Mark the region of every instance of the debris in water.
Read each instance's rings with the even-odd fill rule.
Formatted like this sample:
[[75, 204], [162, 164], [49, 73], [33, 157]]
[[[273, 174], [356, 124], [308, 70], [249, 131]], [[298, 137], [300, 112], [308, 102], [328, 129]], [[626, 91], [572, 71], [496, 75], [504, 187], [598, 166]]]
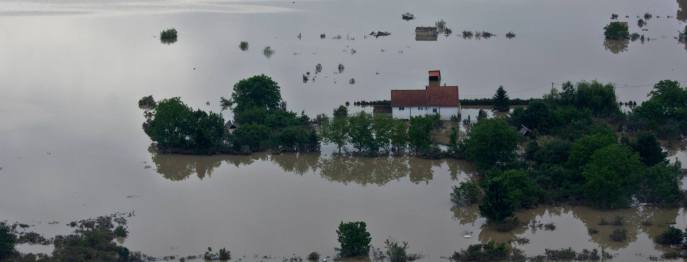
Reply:
[[341, 35], [337, 35], [332, 38], [333, 39], [338, 40], [342, 39], [342, 36]]
[[651, 19], [652, 18], [652, 14], [651, 14], [647, 12], [647, 13], [644, 14], [644, 19], [647, 20]]
[[319, 63], [318, 63], [315, 68], [315, 74], [317, 74], [321, 72], [322, 70], [322, 65]]
[[464, 39], [469, 39], [473, 37], [473, 32], [469, 31], [463, 31], [462, 34]]
[[[339, 64], [338, 67], [338, 73], [342, 73], [344, 70], [344, 66], [343, 64]], [[0, 169], [1, 171], [1, 167]]]
[[516, 36], [515, 33], [511, 32], [509, 32], [506, 34], [506, 38], [511, 39], [515, 37]]
[[249, 47], [248, 42], [244, 41], [241, 41], [239, 45], [239, 47], [242, 51], [246, 51], [248, 48]]
[[415, 18], [413, 14], [408, 12], [407, 12], [403, 14], [402, 15], [402, 19], [406, 21], [413, 20]]
[[612, 15], [611, 13], [611, 19], [614, 20], [618, 18], [618, 14], [613, 13]]
[[303, 83], [307, 83], [309, 80], [309, 79], [308, 75], [304, 74], [303, 73], [302, 80], [303, 78]]
[[302, 35], [300, 32], [297, 36], [297, 37], [300, 41], [302, 39]]
[[370, 36], [374, 36], [376, 38], [385, 36], [389, 36], [391, 33], [384, 31], [380, 31], [374, 32], [374, 31], [369, 34]]
[[354, 80], [356, 79], [352, 78], [349, 80], [349, 84], [352, 85], [354, 85], [356, 81]]
[[326, 37], [326, 34], [322, 33], [321, 35], [320, 33], [320, 38], [323, 39], [327, 38]]
[[642, 27], [646, 25], [646, 21], [640, 18], [637, 22], [638, 27], [642, 28]]

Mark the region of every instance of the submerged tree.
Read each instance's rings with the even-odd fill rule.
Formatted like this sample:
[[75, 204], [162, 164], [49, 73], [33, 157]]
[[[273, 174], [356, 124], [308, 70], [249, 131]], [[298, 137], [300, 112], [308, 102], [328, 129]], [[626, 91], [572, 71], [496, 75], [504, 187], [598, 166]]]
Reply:
[[368, 256], [371, 240], [371, 236], [366, 227], [366, 223], [361, 221], [356, 222], [351, 222], [345, 223], [341, 222], [337, 230], [338, 240], [340, 244], [340, 248], [338, 250], [340, 256], [345, 258], [350, 257]]
[[513, 160], [515, 156], [515, 151], [519, 137], [517, 131], [507, 124], [504, 120], [498, 119], [486, 119], [479, 122], [472, 127], [465, 144], [466, 154], [467, 158], [475, 162], [478, 168], [485, 170], [494, 167], [503, 165]]
[[628, 39], [629, 37], [629, 30], [627, 22], [612, 21], [608, 25], [604, 27], [604, 34], [606, 39], [611, 40], [621, 40]]

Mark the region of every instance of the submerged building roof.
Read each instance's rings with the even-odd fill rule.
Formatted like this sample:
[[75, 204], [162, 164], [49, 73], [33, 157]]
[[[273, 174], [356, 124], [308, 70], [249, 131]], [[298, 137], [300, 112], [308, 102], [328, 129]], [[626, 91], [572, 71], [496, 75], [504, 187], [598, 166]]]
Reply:
[[431, 106], [446, 107], [457, 107], [459, 103], [459, 99], [458, 86], [427, 86], [423, 91], [422, 89], [416, 90], [391, 90], [391, 107]]

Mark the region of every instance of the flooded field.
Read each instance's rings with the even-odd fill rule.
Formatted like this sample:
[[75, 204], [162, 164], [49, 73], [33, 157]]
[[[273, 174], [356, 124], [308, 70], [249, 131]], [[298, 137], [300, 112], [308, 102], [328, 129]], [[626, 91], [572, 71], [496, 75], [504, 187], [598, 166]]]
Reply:
[[[220, 111], [219, 96], [228, 96], [234, 82], [251, 75], [265, 73], [279, 83], [290, 110], [311, 114], [326, 113], [346, 101], [388, 99], [390, 89], [412, 89], [424, 86], [426, 69], [442, 69], [446, 83], [459, 85], [462, 98], [488, 97], [502, 84], [512, 97], [538, 97], [564, 81], [592, 79], [615, 83], [621, 100], [644, 100], [653, 83], [665, 78], [687, 83], [687, 48], [674, 38], [687, 19], [687, 2], [671, 0], [554, 1], [534, 0], [504, 1], [402, 0], [362, 1], [208, 1], [196, 2], [169, 0], [88, 2], [84, 1], [0, 1], [0, 220], [27, 223], [48, 236], [68, 232], [67, 221], [119, 212], [134, 212], [124, 246], [155, 256], [201, 254], [208, 246], [229, 248], [234, 256], [256, 261], [266, 255], [277, 260], [293, 254], [304, 256], [313, 251], [333, 257], [339, 221], [366, 220], [375, 247], [381, 247], [386, 237], [409, 242], [411, 252], [422, 253], [426, 261], [436, 261], [479, 241], [525, 238], [530, 242], [517, 245], [529, 255], [539, 255], [547, 248], [604, 249], [620, 261], [650, 260], [663, 252], [651, 239], [674, 222], [679, 229], [687, 226], [685, 210], [645, 208], [603, 211], [582, 207], [544, 207], [519, 213], [520, 220], [555, 224], [555, 230], [525, 227], [506, 234], [487, 229], [476, 207], [454, 209], [449, 197], [450, 188], [474, 174], [469, 164], [450, 160], [435, 161], [412, 158], [355, 158], [331, 156], [332, 147], [324, 147], [322, 155], [182, 156], [149, 153], [150, 141], [140, 127], [144, 119], [135, 102], [142, 96], [153, 94], [156, 98], [180, 96], [193, 107]], [[631, 31], [635, 33], [634, 18], [648, 12], [656, 16], [645, 25], [650, 42], [630, 42], [625, 51], [613, 53], [604, 46], [603, 28], [612, 13], [631, 17]], [[432, 25], [443, 18], [454, 33], [434, 41], [414, 41], [414, 27]], [[614, 226], [598, 226], [601, 218], [611, 219], [621, 215], [629, 240], [615, 243], [607, 237]], [[177, 43], [160, 44], [159, 31], [171, 27], [180, 31]], [[497, 35], [490, 39], [462, 39], [462, 30], [487, 30]], [[303, 84], [302, 75], [314, 71], [319, 62], [324, 67], [315, 80]], [[377, 38], [366, 35], [373, 31], [388, 31], [392, 35]], [[400, 15], [411, 11], [417, 19], [405, 22]], [[241, 40], [250, 43], [246, 52], [238, 48]], [[677, 157], [687, 164], [687, 154], [679, 150]], [[275, 52], [267, 58], [263, 51], [268, 45]], [[511, 40], [504, 36], [510, 30], [518, 35]], [[39, 247], [19, 247], [23, 250], [46, 250]], [[346, 65], [340, 74], [336, 65]]]

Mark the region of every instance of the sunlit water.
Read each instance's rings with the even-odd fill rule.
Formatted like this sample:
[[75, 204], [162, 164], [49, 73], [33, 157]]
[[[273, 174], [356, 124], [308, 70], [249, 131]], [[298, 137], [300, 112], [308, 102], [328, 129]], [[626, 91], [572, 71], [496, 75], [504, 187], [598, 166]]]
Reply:
[[[542, 254], [545, 248], [604, 248], [622, 261], [647, 260], [662, 253], [651, 239], [673, 222], [682, 229], [687, 223], [682, 209], [633, 209], [603, 212], [581, 207], [543, 208], [521, 212], [521, 219], [556, 223], [556, 231], [522, 229], [506, 234], [484, 230], [476, 208], [453, 209], [449, 197], [451, 187], [473, 174], [467, 163], [413, 159], [332, 158], [326, 146], [323, 155], [185, 156], [161, 156], [147, 152], [150, 141], [141, 130], [142, 113], [135, 105], [140, 96], [152, 94], [157, 98], [179, 96], [195, 107], [219, 111], [219, 96], [228, 96], [234, 82], [253, 74], [266, 73], [279, 82], [290, 109], [310, 114], [325, 113], [346, 101], [388, 99], [389, 89], [423, 87], [427, 69], [442, 69], [445, 83], [461, 85], [461, 97], [489, 97], [502, 84], [513, 98], [539, 96], [566, 80], [596, 79], [616, 83], [621, 100], [643, 100], [653, 83], [664, 78], [687, 82], [687, 50], [674, 38], [685, 25], [687, 4], [674, 1], [546, 1], [542, 0], [494, 1], [221, 1], [0, 1], [0, 220], [31, 223], [36, 231], [50, 235], [69, 232], [65, 222], [122, 211], [136, 213], [129, 221], [130, 236], [123, 245], [155, 256], [199, 254], [209, 246], [229, 248], [235, 257], [307, 255], [311, 250], [333, 256], [339, 221], [366, 220], [376, 248], [388, 237], [409, 242], [412, 252], [421, 252], [429, 262], [480, 241], [511, 239], [515, 236], [531, 239], [521, 247], [530, 255]], [[631, 41], [626, 50], [616, 54], [604, 48], [602, 31], [612, 12], [630, 16], [631, 31], [637, 31], [635, 15], [653, 13], [645, 34], [653, 39], [643, 44]], [[430, 25], [442, 17], [455, 33], [436, 42], [415, 42], [414, 26]], [[601, 217], [612, 218], [618, 214], [626, 218], [629, 241], [617, 243], [607, 239], [612, 228], [597, 225]], [[494, 39], [468, 40], [457, 37], [464, 30], [485, 30], [498, 34]], [[179, 29], [179, 41], [170, 45], [160, 44], [158, 31], [170, 27]], [[302, 83], [302, 73], [313, 72], [318, 62], [324, 67], [314, 82]], [[372, 30], [390, 31], [391, 37], [364, 37]], [[412, 21], [402, 21], [399, 14], [410, 11], [418, 18]], [[269, 59], [262, 54], [267, 45], [276, 51]], [[247, 52], [238, 48], [239, 41], [249, 41]], [[518, 35], [509, 41], [504, 35], [510, 30]], [[342, 74], [335, 68], [340, 63], [346, 66]], [[601, 231], [590, 236], [590, 226]], [[649, 219], [653, 225], [641, 225]]]

